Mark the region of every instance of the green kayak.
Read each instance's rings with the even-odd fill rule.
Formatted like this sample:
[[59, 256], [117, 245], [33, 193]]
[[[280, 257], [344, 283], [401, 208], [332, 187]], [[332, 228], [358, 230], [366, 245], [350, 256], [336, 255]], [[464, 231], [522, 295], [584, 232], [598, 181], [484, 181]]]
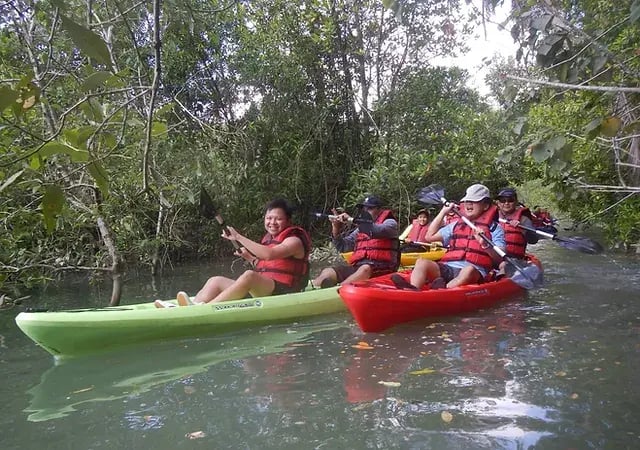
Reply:
[[337, 287], [324, 289], [310, 290], [299, 293], [200, 305], [158, 309], [151, 303], [91, 309], [68, 310], [56, 312], [21, 312], [16, 318], [17, 326], [31, 339], [57, 358], [66, 358], [110, 350], [115, 348], [157, 340], [209, 335], [263, 324], [293, 322], [307, 317], [346, 311], [346, 307], [337, 293]]

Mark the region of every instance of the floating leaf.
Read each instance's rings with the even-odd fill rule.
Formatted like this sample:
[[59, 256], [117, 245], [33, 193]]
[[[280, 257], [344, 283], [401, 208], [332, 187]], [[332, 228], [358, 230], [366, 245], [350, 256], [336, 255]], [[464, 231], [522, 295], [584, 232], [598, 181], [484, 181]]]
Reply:
[[447, 411], [443, 411], [441, 414], [441, 419], [446, 423], [450, 423], [453, 419], [453, 415], [449, 412]]
[[204, 432], [202, 431], [194, 431], [196, 432], [191, 432], [186, 434], [185, 437], [187, 437], [189, 439], [196, 439], [203, 438], [206, 436]]
[[401, 383], [397, 382], [389, 381], [380, 381], [377, 383], [388, 387], [397, 387], [401, 386]]
[[576, 393], [572, 393], [570, 396], [571, 399], [575, 399], [574, 400], [579, 398], [579, 395]]
[[70, 392], [73, 394], [76, 394], [85, 392], [90, 391], [95, 388], [93, 387], [95, 386], [92, 386], [85, 388]]
[[423, 368], [425, 369], [422, 369], [410, 372], [409, 371], [410, 375], [422, 375], [429, 374], [437, 372], [435, 369], [427, 368]]
[[367, 343], [368, 342], [361, 341], [356, 344], [352, 346], [353, 348], [367, 350], [371, 350], [375, 348], [371, 346]]

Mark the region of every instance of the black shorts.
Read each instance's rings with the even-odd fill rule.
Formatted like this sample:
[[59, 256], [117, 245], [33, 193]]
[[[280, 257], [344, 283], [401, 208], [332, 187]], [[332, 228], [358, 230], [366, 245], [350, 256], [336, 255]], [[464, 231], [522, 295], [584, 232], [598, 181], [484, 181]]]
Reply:
[[298, 287], [294, 286], [289, 286], [274, 280], [274, 289], [271, 295], [279, 295], [299, 292], [302, 290]]
[[440, 275], [444, 280], [447, 283], [453, 279], [460, 273], [461, 269], [459, 268], [454, 268], [444, 263], [438, 263], [438, 264], [440, 271]]
[[[336, 273], [338, 283], [342, 282], [358, 270], [358, 268], [363, 264], [355, 266], [348, 265], [342, 266], [338, 266], [332, 267]], [[375, 277], [395, 272], [396, 268], [385, 266], [374, 266], [369, 264], [372, 268], [372, 272], [371, 277]]]

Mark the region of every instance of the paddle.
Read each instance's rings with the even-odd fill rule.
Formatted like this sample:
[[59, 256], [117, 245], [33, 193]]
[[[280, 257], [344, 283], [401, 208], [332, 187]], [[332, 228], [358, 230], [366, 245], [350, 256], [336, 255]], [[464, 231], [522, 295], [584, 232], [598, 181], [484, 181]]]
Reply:
[[[202, 185], [201, 187], [199, 205], [200, 212], [202, 216], [208, 219], [215, 219], [219, 224], [222, 228], [225, 235], [229, 236], [229, 230], [222, 217], [217, 210], [211, 198], [208, 193]], [[240, 250], [241, 246], [237, 241], [231, 240], [233, 245], [236, 250]]]
[[[496, 245], [484, 234], [479, 234], [486, 244], [490, 245], [498, 255], [525, 278], [511, 277], [512, 280], [525, 289], [529, 290], [534, 288], [539, 284], [540, 274], [540, 269], [536, 266], [531, 264], [524, 266], [520, 264], [517, 260], [506, 255], [505, 251]], [[444, 189], [438, 185], [431, 185], [420, 190], [418, 196], [418, 201], [427, 204], [436, 204], [449, 205], [449, 203], [444, 196]], [[454, 204], [453, 212], [459, 217], [473, 230], [477, 232], [478, 228], [471, 221], [458, 210], [457, 205]]]
[[418, 241], [407, 242], [403, 240], [402, 242], [408, 245], [416, 245], [428, 248], [432, 250], [435, 249], [439, 249], [443, 248], [443, 246], [441, 242], [432, 242], [430, 243]]
[[[568, 249], [580, 251], [580, 252], [590, 254], [598, 254], [603, 251], [603, 247], [597, 242], [585, 237], [563, 237], [527, 226], [518, 223], [518, 227], [531, 232], [534, 232], [540, 236], [553, 240], [563, 247]], [[508, 223], [508, 220], [501, 218], [499, 222]]]
[[[369, 214], [369, 218], [355, 218], [351, 217], [346, 221], [349, 223], [359, 224], [366, 223], [372, 224], [373, 222]], [[340, 216], [331, 214], [319, 213], [309, 213], [313, 216], [319, 219], [324, 219], [335, 220]]]

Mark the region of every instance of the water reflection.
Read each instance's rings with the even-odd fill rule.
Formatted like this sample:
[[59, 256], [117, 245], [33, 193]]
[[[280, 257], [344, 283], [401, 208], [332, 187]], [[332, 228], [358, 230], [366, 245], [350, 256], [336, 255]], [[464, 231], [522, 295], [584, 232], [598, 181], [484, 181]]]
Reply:
[[[211, 338], [162, 343], [145, 348], [143, 352], [138, 349], [106, 355], [63, 361], [48, 370], [42, 375], [41, 382], [27, 391], [31, 397], [30, 406], [24, 411], [29, 413], [28, 420], [36, 422], [64, 417], [85, 403], [110, 401], [142, 393], [155, 387], [205, 371], [214, 364], [229, 360], [284, 351], [289, 346], [303, 340], [312, 333], [344, 326], [339, 322], [300, 324], [287, 327], [275, 326], [246, 330], [241, 333]], [[133, 426], [144, 427], [161, 426], [160, 420], [152, 416], [128, 413], [125, 420]]]

